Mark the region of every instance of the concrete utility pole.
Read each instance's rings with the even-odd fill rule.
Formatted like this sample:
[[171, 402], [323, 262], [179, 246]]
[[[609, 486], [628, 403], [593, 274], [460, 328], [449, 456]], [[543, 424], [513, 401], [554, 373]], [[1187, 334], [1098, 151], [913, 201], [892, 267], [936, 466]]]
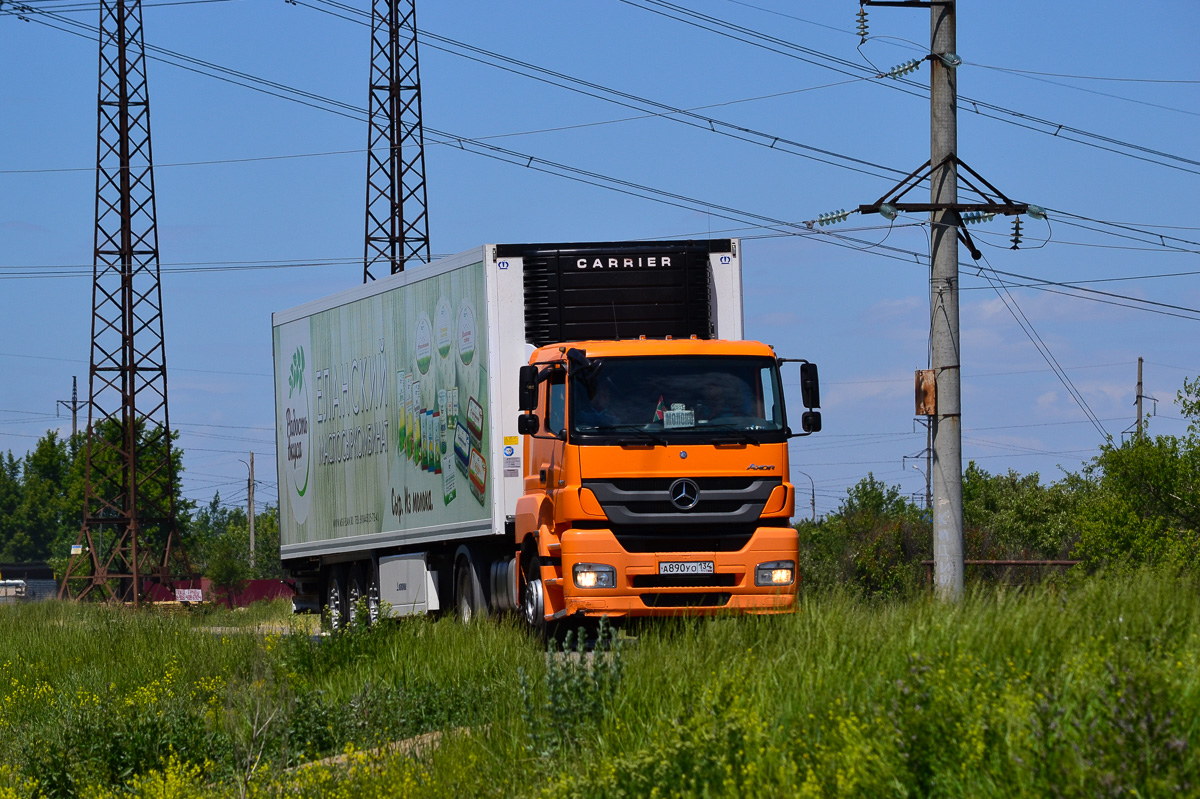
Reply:
[[956, 53], [955, 2], [931, 4], [931, 204], [951, 206], [931, 211], [932, 241], [930, 286], [932, 367], [935, 373], [937, 405], [932, 421], [932, 475], [935, 590], [940, 599], [956, 601], [962, 597], [964, 573], [961, 432], [961, 404], [958, 246], [957, 191], [957, 113], [956, 70], [939, 57]]
[[811, 476], [804, 472], [793, 469], [792, 471], [807, 477], [810, 481], [810, 486], [811, 492], [810, 496], [811, 502], [811, 517], [814, 524], [816, 520], [815, 505], [815, 482]]
[[[878, 213], [893, 221], [899, 213], [931, 213], [930, 323], [931, 367], [929, 376], [919, 375], [918, 414], [931, 418], [930, 438], [935, 589], [941, 599], [956, 601], [962, 596], [964, 564], [962, 484], [958, 241], [962, 241], [975, 261], [983, 257], [964, 226], [963, 213], [1045, 216], [1045, 209], [1012, 201], [957, 156], [957, 94], [956, 69], [962, 62], [956, 53], [956, 0], [860, 0], [860, 6], [930, 7], [931, 13], [931, 54], [927, 57], [931, 72], [931, 158], [875, 203], [858, 206], [859, 213]], [[931, 183], [931, 196], [928, 204], [903, 201], [904, 196], [926, 179]], [[960, 179], [985, 201], [969, 203], [958, 202], [958, 183]], [[865, 21], [860, 13], [860, 29], [865, 40]]]
[[255, 565], [256, 550], [255, 531], [255, 501], [254, 492], [255, 488], [254, 469], [254, 453], [251, 451], [249, 463], [248, 494], [248, 518], [249, 538], [250, 560], [251, 571], [253, 572]]
[[1136, 396], [1137, 424], [1136, 429], [1136, 435], [1139, 440], [1143, 434], [1143, 358], [1139, 356], [1138, 361], [1137, 377]]
[[[77, 377], [73, 375], [72, 382], [72, 393], [70, 401], [62, 400], [57, 400], [56, 412], [57, 417], [57, 406], [64, 406], [71, 412], [72, 428], [72, 441], [77, 434], [77, 413], [80, 406], [77, 389]], [[1139, 382], [1139, 394], [1140, 392], [1140, 380]]]
[[902, 460], [902, 469], [906, 464], [907, 459], [920, 459], [923, 455], [925, 462], [924, 471], [914, 463], [914, 469], [921, 471], [925, 480], [925, 487], [923, 495], [924, 508], [930, 512], [932, 508], [932, 499], [930, 478], [932, 473], [932, 419], [918, 417], [914, 419], [916, 424], [920, 424], [926, 431], [927, 437], [926, 446], [923, 451], [911, 456], [905, 456]]
[[925, 425], [927, 434], [927, 440], [925, 452], [926, 459], [925, 486], [925, 507], [927, 511], [932, 511], [932, 492], [930, 479], [932, 472], [932, 425], [928, 423]]

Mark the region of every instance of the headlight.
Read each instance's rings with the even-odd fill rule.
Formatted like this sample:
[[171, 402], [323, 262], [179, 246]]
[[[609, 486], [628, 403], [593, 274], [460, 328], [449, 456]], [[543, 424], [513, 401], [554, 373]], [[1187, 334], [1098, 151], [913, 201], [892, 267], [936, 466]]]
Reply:
[[790, 585], [794, 582], [795, 570], [795, 563], [791, 561], [777, 561], [759, 564], [755, 569], [755, 586], [770, 586], [781, 587]]
[[589, 563], [576, 563], [573, 568], [573, 578], [575, 587], [589, 589], [609, 589], [615, 587], [615, 569], [609, 565]]

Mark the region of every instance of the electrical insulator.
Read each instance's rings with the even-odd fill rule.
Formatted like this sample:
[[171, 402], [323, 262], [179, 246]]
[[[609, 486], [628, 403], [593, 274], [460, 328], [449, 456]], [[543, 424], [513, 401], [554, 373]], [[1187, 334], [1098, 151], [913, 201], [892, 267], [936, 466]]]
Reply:
[[963, 223], [968, 225], [982, 223], [990, 221], [994, 218], [996, 214], [992, 212], [969, 212], [962, 215], [962, 219]]
[[819, 215], [817, 220], [818, 224], [822, 226], [839, 223], [845, 221], [852, 212], [841, 209], [837, 211], [825, 213]]
[[860, 7], [857, 13], [857, 32], [860, 37], [860, 45], [865, 43], [868, 35], [868, 24], [867, 13], [864, 6], [860, 4]]
[[1021, 216], [1014, 216], [1013, 221], [1013, 231], [1011, 239], [1012, 243], [1011, 249], [1015, 250], [1018, 249], [1022, 239], [1021, 234]]
[[922, 61], [917, 59], [912, 59], [894, 67], [884, 74], [887, 77], [899, 78], [918, 69]]

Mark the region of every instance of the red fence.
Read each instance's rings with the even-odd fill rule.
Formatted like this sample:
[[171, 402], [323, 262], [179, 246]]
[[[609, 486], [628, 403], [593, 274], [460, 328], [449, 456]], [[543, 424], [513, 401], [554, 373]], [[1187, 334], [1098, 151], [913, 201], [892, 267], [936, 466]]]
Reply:
[[[1079, 564], [1080, 560], [997, 560], [965, 559], [964, 566], [1030, 567], [1040, 567], [1044, 566], [1059, 567], [1069, 567]], [[933, 590], [934, 560], [922, 560], [922, 564], [926, 569], [926, 585]]]
[[[228, 601], [225, 591], [213, 585], [208, 578], [197, 580], [178, 580], [174, 582], [173, 589], [156, 584], [150, 589], [150, 599], [155, 602], [165, 602], [178, 601], [190, 603], [197, 602], [219, 602], [224, 603]], [[232, 606], [242, 607], [257, 601], [293, 597], [295, 593], [293, 586], [287, 581], [276, 579], [246, 580], [241, 586], [241, 590], [232, 594]]]

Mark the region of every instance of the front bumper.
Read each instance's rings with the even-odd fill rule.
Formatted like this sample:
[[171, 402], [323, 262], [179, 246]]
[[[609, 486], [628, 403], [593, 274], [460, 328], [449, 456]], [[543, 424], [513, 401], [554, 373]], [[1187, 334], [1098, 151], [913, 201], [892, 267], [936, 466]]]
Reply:
[[[761, 527], [741, 550], [730, 552], [679, 551], [659, 552], [627, 552], [609, 530], [569, 530], [561, 535], [562, 585], [565, 615], [606, 616], [653, 616], [700, 615], [728, 610], [753, 613], [777, 613], [791, 610], [795, 605], [798, 574], [788, 586], [755, 586], [755, 569], [758, 564], [773, 561], [797, 562], [798, 550], [797, 535], [791, 527]], [[603, 563], [616, 569], [616, 585], [612, 588], [580, 588], [574, 585], [573, 572], [575, 563]], [[715, 565], [711, 575], [659, 575], [659, 562], [689, 562], [710, 560]]]

